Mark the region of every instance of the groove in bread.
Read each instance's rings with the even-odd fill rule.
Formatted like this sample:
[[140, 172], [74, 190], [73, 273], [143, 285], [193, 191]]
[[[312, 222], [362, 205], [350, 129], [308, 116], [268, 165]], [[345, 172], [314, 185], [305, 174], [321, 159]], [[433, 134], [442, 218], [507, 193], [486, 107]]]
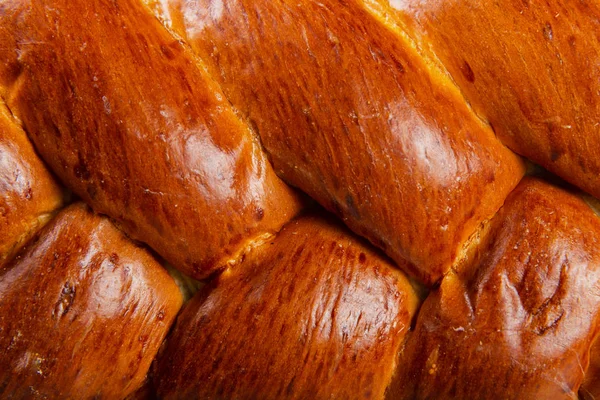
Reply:
[[154, 382], [160, 398], [226, 398], [249, 399], [312, 398], [382, 398], [395, 367], [395, 355], [402, 343], [419, 303], [417, 295], [404, 274], [395, 268], [387, 258], [323, 214], [313, 212], [288, 223], [272, 242], [256, 248], [247, 254], [243, 262], [202, 289], [188, 304], [181, 314], [164, 350], [158, 355], [153, 372]]
[[218, 86], [206, 72], [201, 60], [180, 40], [167, 31], [142, 3], [135, 0], [108, 1], [98, 0], [11, 0], [0, 15], [0, 58], [7, 61], [0, 65], [0, 81], [8, 90], [6, 98], [12, 110], [21, 120], [40, 154], [52, 169], [73, 191], [98, 212], [109, 215], [133, 238], [148, 244], [175, 267], [198, 279], [205, 278], [229, 262], [247, 241], [278, 230], [300, 210], [302, 202], [295, 192], [277, 178], [250, 129], [236, 115]]
[[255, 126], [278, 174], [342, 218], [347, 225], [382, 249], [406, 270], [428, 284], [433, 284], [455, 263], [462, 245], [484, 220], [492, 217], [524, 173], [522, 161], [499, 142], [491, 129], [475, 116], [454, 83], [441, 70], [425, 59], [400, 31], [376, 18], [361, 0], [343, 1], [242, 0], [218, 4], [208, 0], [173, 0], [157, 2], [146, 0], [157, 13], [169, 13], [163, 18], [206, 62], [210, 73], [221, 85], [229, 100]]
[[433, 290], [420, 309], [415, 329], [407, 338], [405, 349], [400, 355], [400, 366], [388, 393], [389, 399], [494, 399], [499, 396], [506, 399], [575, 399], [589, 362], [589, 350], [600, 329], [600, 221], [578, 195], [528, 176], [511, 194], [503, 207], [491, 221], [486, 240], [471, 261], [472, 265], [446, 274], [438, 289]]

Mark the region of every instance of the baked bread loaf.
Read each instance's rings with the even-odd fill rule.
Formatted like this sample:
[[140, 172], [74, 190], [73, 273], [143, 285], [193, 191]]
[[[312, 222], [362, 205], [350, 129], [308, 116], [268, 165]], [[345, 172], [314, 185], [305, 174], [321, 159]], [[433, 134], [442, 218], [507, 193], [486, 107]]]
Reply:
[[359, 2], [322, 1], [242, 0], [228, 3], [215, 18], [217, 3], [210, 0], [190, 1], [173, 0], [159, 3], [164, 6], [162, 17], [206, 62], [233, 105], [246, 115], [258, 132], [275, 168], [287, 181], [300, 188], [343, 219], [351, 228], [383, 249], [398, 263], [428, 284], [433, 284], [461, 257], [466, 243], [482, 222], [494, 214], [525, 171], [520, 160], [498, 141], [491, 130], [475, 116], [449, 78], [430, 66], [391, 25], [370, 17], [365, 6]]
[[310, 398], [350, 398], [355, 397], [382, 398], [391, 378], [396, 360], [395, 356], [402, 345], [419, 302], [407, 278], [386, 259], [328, 219], [318, 215], [309, 215], [289, 223], [271, 244], [252, 250], [238, 268], [224, 274], [192, 300], [181, 314], [165, 349], [157, 359], [154, 375], [158, 394], [160, 398], [201, 398], [272, 399], [289, 397]]
[[445, 276], [438, 290], [431, 293], [422, 306], [414, 329], [400, 358], [399, 371], [390, 392], [389, 399], [464, 398], [492, 399], [497, 397], [539, 399], [577, 398], [577, 391], [583, 379], [588, 360], [590, 346], [600, 330], [600, 253], [598, 246], [600, 239], [600, 220], [581, 198], [538, 180], [526, 178], [509, 196], [504, 206], [489, 223], [476, 254], [467, 262]]
[[0, 99], [0, 248], [0, 268], [11, 258], [30, 237], [49, 220], [54, 212], [61, 207], [64, 201], [64, 194], [62, 190], [37, 156], [25, 133], [14, 120], [4, 103]]
[[174, 281], [148, 252], [132, 243], [105, 218], [94, 215], [83, 204], [74, 204], [64, 210], [9, 264], [0, 272], [0, 366], [0, 390], [5, 398], [110, 398], [123, 397], [136, 389], [144, 379], [154, 357], [182, 303], [182, 297]]
[[[599, 292], [600, 190], [598, 81], [597, 5], [559, 0], [544, 2], [336, 0], [4, 0], [0, 8], [0, 398], [105, 398], [322, 399], [326, 398], [425, 399], [591, 399], [600, 394]], [[530, 163], [522, 156], [565, 179], [570, 185]]]
[[21, 121], [41, 155], [68, 187], [95, 209], [114, 218], [128, 235], [147, 243], [169, 262], [196, 278], [205, 278], [218, 269], [236, 261], [241, 251], [275, 232], [298, 212], [301, 203], [295, 193], [277, 178], [251, 132], [235, 114], [220, 90], [188, 48], [168, 33], [140, 2], [107, 3], [103, 1], [33, 1], [9, 1], [1, 20], [0, 81], [4, 84], [8, 107]]

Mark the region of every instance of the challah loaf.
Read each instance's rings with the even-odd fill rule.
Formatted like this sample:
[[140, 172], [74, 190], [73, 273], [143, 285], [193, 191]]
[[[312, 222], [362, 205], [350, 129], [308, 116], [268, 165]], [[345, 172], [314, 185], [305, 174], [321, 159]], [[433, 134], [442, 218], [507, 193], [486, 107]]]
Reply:
[[[596, 79], [598, 6], [582, 2], [534, 2], [367, 0], [0, 0], [0, 398], [98, 398], [329, 399], [333, 398], [418, 399], [590, 399], [600, 394], [599, 220], [594, 211], [600, 191]], [[521, 154], [589, 193], [585, 194], [532, 165], [525, 180], [526, 163]], [[342, 218], [347, 228], [308, 198]]]
[[424, 0], [368, 0], [373, 2], [390, 3], [389, 17], [399, 20], [419, 46], [433, 52], [455, 80], [477, 113], [490, 122], [498, 136], [507, 146], [594, 195], [600, 198], [600, 71], [597, 66], [600, 59], [600, 44], [598, 35], [600, 12], [600, 3], [593, 1], [548, 0], [543, 2], [521, 1], [466, 0], [450, 1]]
[[169, 34], [141, 3], [134, 1], [119, 2], [50, 0], [11, 1], [1, 16], [0, 39], [5, 46], [0, 47], [0, 81], [5, 85], [7, 103], [13, 113], [20, 119], [38, 150], [52, 169], [74, 192], [100, 212], [110, 215], [131, 236], [147, 243], [171, 263], [196, 278], [204, 278], [238, 258], [238, 254], [254, 240], [259, 241], [276, 231], [299, 210], [300, 202], [297, 196], [276, 177], [253, 135], [234, 113], [219, 88], [205, 72], [201, 63], [184, 45]]
[[238, 399], [323, 398], [382, 397], [392, 375], [395, 357], [403, 342], [418, 304], [416, 293], [407, 280], [389, 261], [325, 218], [313, 215], [303, 217], [288, 224], [274, 241], [249, 253], [243, 263], [230, 272], [225, 273], [190, 302], [180, 316], [165, 350], [158, 358], [154, 375], [159, 396], [163, 398], [234, 398]]
[[300, 188], [341, 217], [350, 227], [376, 244], [416, 276], [430, 284], [435, 283], [462, 254], [463, 246], [483, 221], [491, 217], [524, 173], [520, 160], [504, 148], [490, 129], [476, 118], [450, 80], [429, 65], [392, 26], [369, 16], [364, 6], [356, 1], [244, 0], [229, 2], [171, 0], [154, 5], [168, 26], [183, 37], [204, 60], [234, 106], [244, 113], [260, 135], [277, 171], [289, 182]]
[[25, 133], [14, 120], [5, 106], [0, 99], [0, 229], [0, 267], [15, 254], [24, 243], [46, 222], [50, 219], [53, 212], [60, 208], [64, 200], [63, 192], [37, 156]]
[[106, 219], [92, 214], [85, 205], [75, 204], [62, 211], [25, 250], [0, 272], [0, 392], [3, 398], [107, 398], [122, 397], [136, 389], [143, 380], [157, 351], [181, 305], [182, 299], [175, 283], [147, 251], [134, 245]]

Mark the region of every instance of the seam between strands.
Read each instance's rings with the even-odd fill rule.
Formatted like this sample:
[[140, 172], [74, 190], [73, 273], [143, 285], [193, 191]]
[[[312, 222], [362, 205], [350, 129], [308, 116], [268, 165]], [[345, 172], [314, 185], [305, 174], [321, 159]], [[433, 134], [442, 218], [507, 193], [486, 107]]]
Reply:
[[497, 137], [495, 130], [488, 119], [476, 112], [460, 86], [432, 48], [428, 46], [427, 50], [424, 50], [412, 33], [398, 17], [393, 16], [393, 11], [386, 9], [387, 7], [381, 3], [383, 0], [353, 0], [361, 2], [364, 6], [364, 9], [380, 24], [395, 35], [414, 52], [418, 55], [419, 59], [425, 66], [430, 73], [433, 81], [444, 79], [448, 81], [451, 85], [442, 85], [454, 91], [462, 99], [468, 110], [485, 128], [490, 130], [497, 139], [504, 145]]

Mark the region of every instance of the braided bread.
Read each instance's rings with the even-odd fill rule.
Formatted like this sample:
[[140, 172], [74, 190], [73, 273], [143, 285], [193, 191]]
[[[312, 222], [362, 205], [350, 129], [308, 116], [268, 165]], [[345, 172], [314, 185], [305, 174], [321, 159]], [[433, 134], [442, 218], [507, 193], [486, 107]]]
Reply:
[[0, 2], [0, 361], [0, 398], [336, 399], [340, 398], [411, 399], [592, 399], [600, 395], [600, 222], [598, 217], [600, 190], [600, 99], [597, 32], [600, 10], [596, 4], [554, 0], [538, 4], [527, 1], [333, 0], [6, 0]]

